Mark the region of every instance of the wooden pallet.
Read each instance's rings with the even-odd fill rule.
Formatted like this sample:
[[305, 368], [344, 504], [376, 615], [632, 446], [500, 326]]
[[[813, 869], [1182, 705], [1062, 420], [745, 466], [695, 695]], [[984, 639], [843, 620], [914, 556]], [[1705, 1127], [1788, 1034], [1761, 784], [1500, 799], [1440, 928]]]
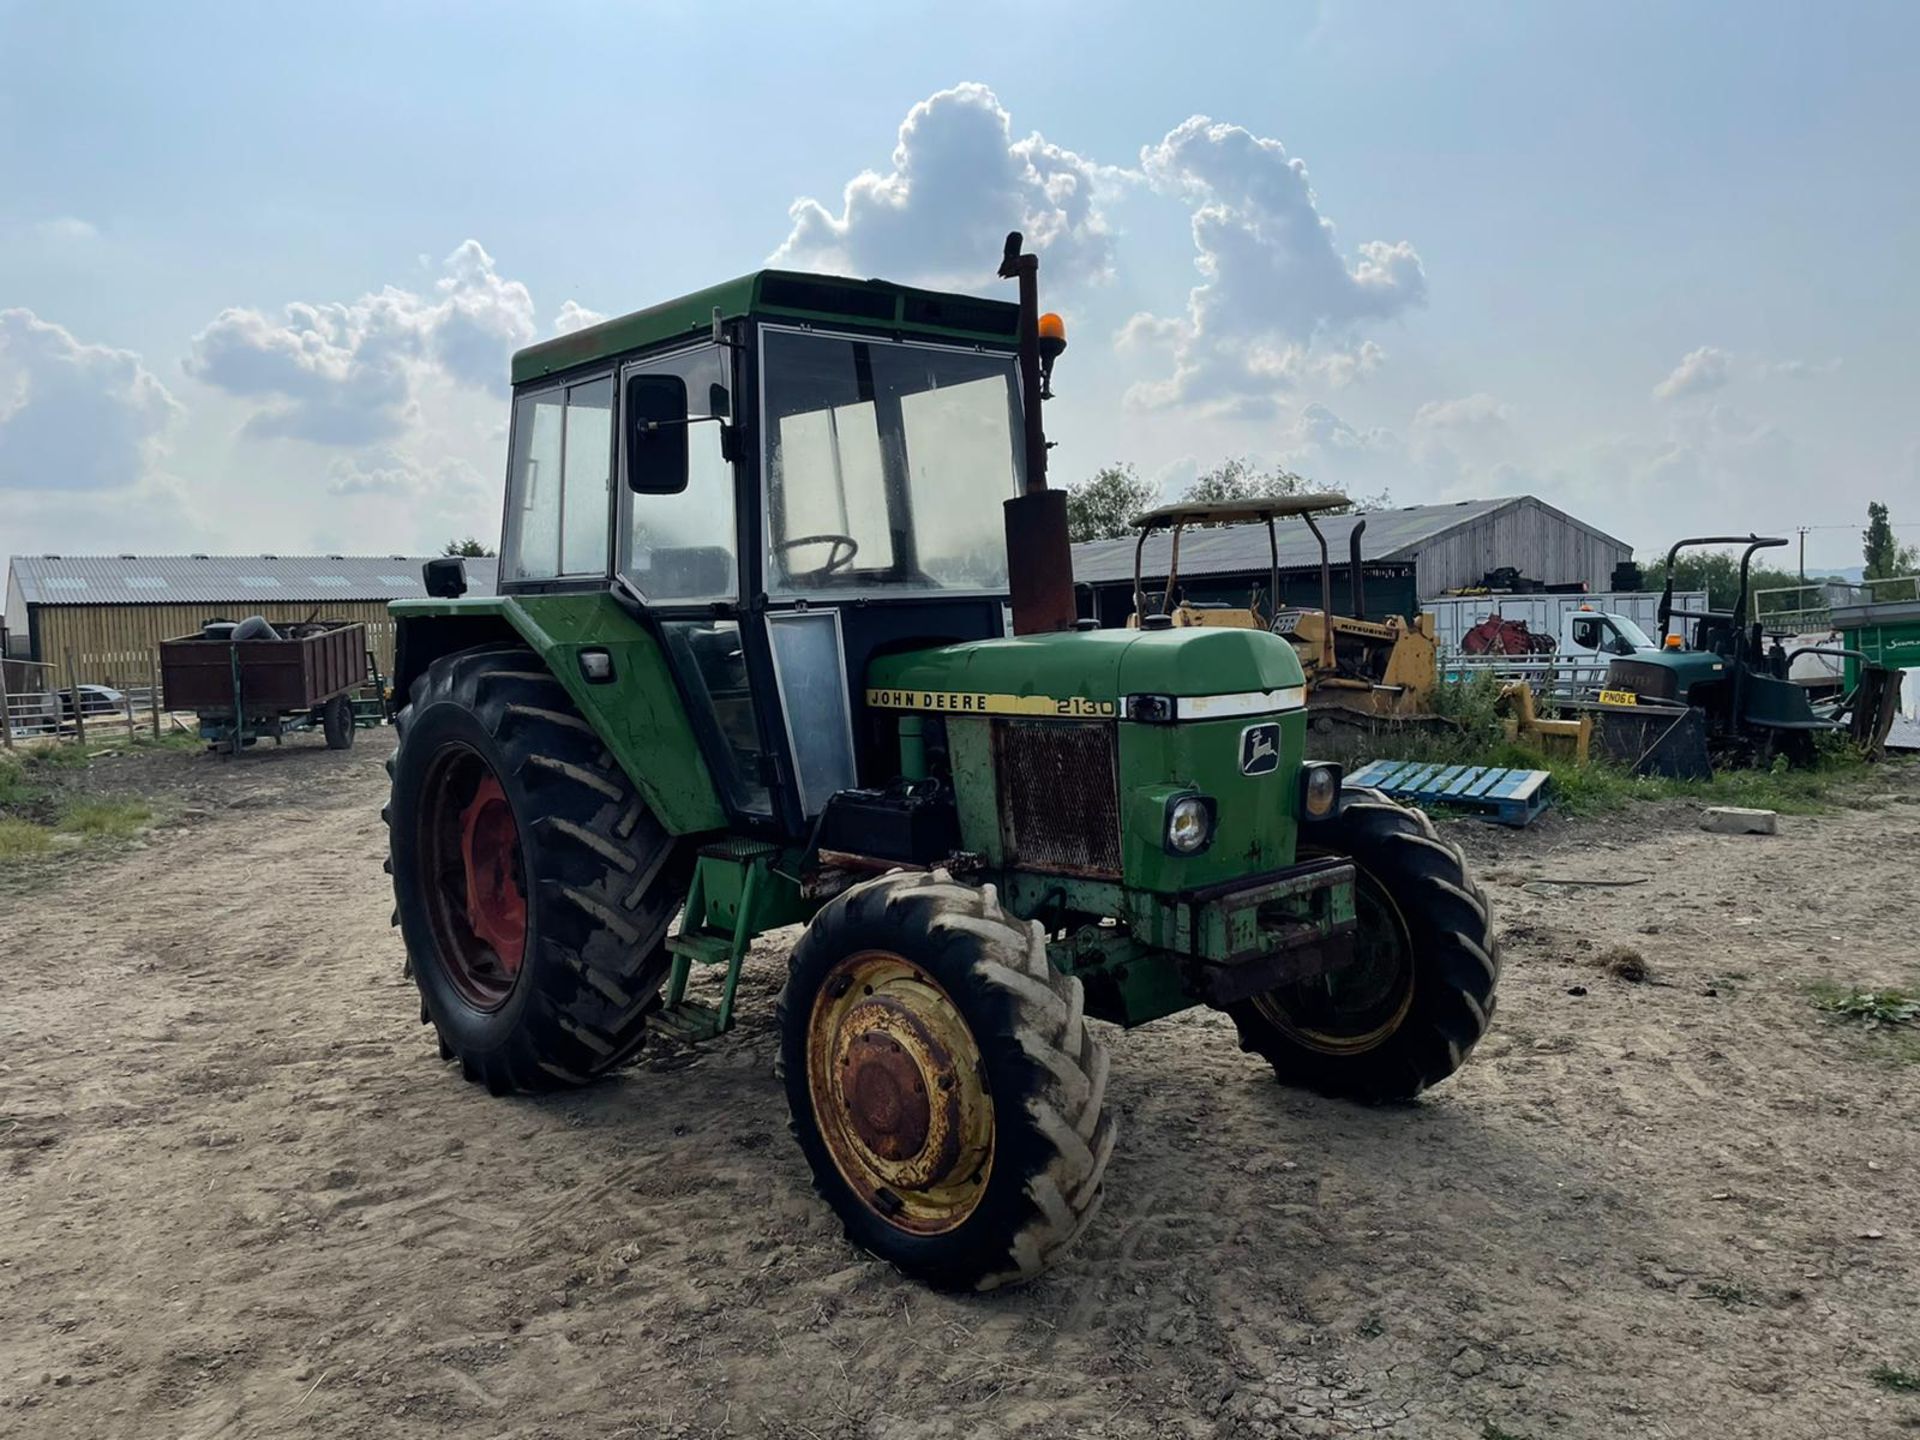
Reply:
[[1528, 826], [1551, 802], [1550, 771], [1436, 764], [1382, 760], [1371, 762], [1345, 776], [1346, 783], [1374, 788], [1392, 797], [1422, 805], [1442, 805], [1472, 811], [1493, 822], [1515, 827]]

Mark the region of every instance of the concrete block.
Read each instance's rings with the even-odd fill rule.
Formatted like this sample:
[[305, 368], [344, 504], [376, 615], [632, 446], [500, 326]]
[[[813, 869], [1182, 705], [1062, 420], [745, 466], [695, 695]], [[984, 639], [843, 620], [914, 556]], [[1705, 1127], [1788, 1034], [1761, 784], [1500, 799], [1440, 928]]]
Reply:
[[1701, 827], [1707, 831], [1724, 834], [1753, 834], [1772, 835], [1777, 833], [1777, 812], [1765, 809], [1726, 806], [1728, 807], [1708, 807], [1702, 816]]

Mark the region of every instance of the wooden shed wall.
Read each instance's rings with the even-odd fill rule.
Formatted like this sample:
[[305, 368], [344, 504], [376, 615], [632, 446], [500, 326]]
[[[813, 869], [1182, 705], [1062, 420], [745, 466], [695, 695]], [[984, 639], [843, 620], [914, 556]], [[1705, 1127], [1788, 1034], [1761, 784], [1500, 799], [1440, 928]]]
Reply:
[[[238, 604], [174, 605], [42, 605], [34, 608], [39, 659], [55, 666], [55, 684], [88, 683], [119, 686], [146, 686], [159, 641], [196, 633], [206, 621], [259, 615], [276, 624], [318, 618], [363, 622], [382, 675], [392, 673], [393, 629], [385, 601], [337, 602], [325, 604], [246, 601]], [[78, 677], [67, 674], [67, 653], [72, 652]]]
[[1594, 591], [1607, 589], [1615, 563], [1631, 557], [1632, 549], [1580, 526], [1529, 498], [1461, 524], [1458, 528], [1420, 543], [1417, 553], [1419, 595], [1426, 599], [1457, 588], [1480, 585], [1486, 572], [1502, 566], [1516, 566], [1524, 576], [1552, 584], [1583, 583]]

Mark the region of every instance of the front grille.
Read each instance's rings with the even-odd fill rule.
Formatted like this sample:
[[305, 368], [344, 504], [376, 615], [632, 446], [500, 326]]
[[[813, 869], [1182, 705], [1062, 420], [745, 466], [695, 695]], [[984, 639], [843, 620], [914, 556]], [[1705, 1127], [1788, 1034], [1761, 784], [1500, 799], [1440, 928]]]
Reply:
[[1004, 842], [1010, 866], [1100, 876], [1117, 876], [1121, 867], [1115, 727], [1110, 724], [1031, 720], [996, 720], [993, 724], [993, 746]]
[[1630, 660], [1613, 660], [1608, 668], [1606, 683], [1608, 688], [1633, 691], [1643, 698], [1656, 699], [1677, 699], [1677, 673], [1669, 667]]

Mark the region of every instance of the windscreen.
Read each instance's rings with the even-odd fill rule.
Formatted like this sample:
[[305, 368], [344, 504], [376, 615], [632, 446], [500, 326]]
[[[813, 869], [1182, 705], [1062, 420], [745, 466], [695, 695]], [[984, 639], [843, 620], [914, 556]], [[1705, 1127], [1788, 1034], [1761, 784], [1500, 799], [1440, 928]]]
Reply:
[[769, 593], [782, 594], [881, 589], [1003, 591], [1007, 584], [1002, 503], [1020, 488], [1018, 388], [1012, 355], [771, 329], [763, 334]]

